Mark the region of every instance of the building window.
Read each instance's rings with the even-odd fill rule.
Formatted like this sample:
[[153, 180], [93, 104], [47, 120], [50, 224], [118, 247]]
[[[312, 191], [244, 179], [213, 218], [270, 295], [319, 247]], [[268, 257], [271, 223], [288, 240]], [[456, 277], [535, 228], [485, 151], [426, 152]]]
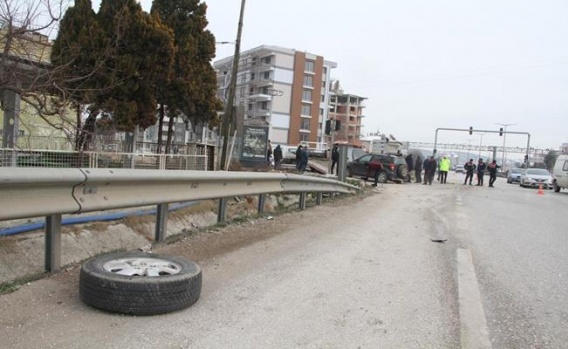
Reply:
[[306, 62], [305, 60], [305, 71], [308, 72], [315, 72], [315, 63], [316, 62], [307, 60]]
[[322, 88], [325, 88], [326, 86], [326, 80], [322, 80]]
[[255, 80], [255, 73], [251, 73], [250, 75], [250, 79], [251, 81]]
[[249, 89], [249, 95], [253, 95], [254, 93], [254, 88], [252, 87], [250, 88]]
[[320, 116], [323, 116], [324, 114], [324, 109], [322, 108], [320, 108], [319, 113]]
[[253, 110], [253, 104], [251, 103], [248, 104], [248, 109], [249, 111]]
[[270, 72], [268, 71], [269, 72], [264, 72], [263, 75], [263, 79], [269, 80], [270, 78]]
[[313, 91], [304, 89], [303, 92], [302, 96], [302, 100], [307, 101], [312, 101], [312, 92]]
[[303, 119], [301, 120], [300, 129], [305, 130], [310, 130], [310, 119]]
[[307, 87], [313, 87], [313, 77], [308, 75], [305, 75], [304, 78], [303, 85]]
[[267, 95], [271, 93], [269, 93], [269, 88], [267, 87], [263, 87], [262, 91], [262, 95], [263, 94]]
[[261, 109], [266, 110], [268, 109], [268, 102], [265, 101], [261, 103]]
[[300, 133], [299, 138], [301, 143], [302, 142], [308, 142], [309, 140], [309, 134], [307, 133]]
[[325, 102], [325, 96], [323, 93], [321, 96], [321, 102]]
[[307, 104], [302, 104], [301, 116], [302, 115], [312, 116], [311, 115], [311, 105]]
[[264, 57], [262, 60], [262, 62], [266, 64], [270, 64], [271, 62], [271, 56], [267, 56], [269, 57]]

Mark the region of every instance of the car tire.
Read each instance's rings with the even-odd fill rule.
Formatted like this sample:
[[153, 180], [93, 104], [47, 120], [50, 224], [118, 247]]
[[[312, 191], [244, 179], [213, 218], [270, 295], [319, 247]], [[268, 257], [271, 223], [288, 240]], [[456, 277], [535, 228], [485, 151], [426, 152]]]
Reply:
[[560, 192], [561, 188], [558, 186], [556, 182], [553, 183], [553, 189], [555, 193], [556, 191], [556, 193]]
[[404, 180], [405, 179], [408, 177], [408, 169], [406, 165], [398, 165], [397, 172], [397, 177]]
[[376, 180], [380, 183], [386, 183], [388, 180], [388, 176], [386, 172], [382, 171], [381, 171], [378, 176], [378, 180]]
[[351, 168], [348, 167], [347, 170], [347, 176], [349, 177], [353, 177], [353, 173]]
[[187, 308], [198, 300], [201, 292], [202, 276], [200, 267], [192, 261], [172, 256], [139, 252], [116, 252], [95, 257], [85, 262], [82, 266], [80, 274], [80, 298], [86, 304], [105, 311], [131, 315], [151, 315], [167, 313]]

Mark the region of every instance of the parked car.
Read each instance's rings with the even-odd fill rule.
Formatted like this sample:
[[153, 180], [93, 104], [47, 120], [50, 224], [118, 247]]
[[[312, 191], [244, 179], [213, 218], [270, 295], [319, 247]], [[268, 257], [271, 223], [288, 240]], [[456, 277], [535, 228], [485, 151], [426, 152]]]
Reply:
[[465, 173], [464, 165], [456, 165], [454, 170], [456, 174], [457, 173]]
[[353, 177], [355, 176], [365, 178], [374, 176], [374, 173], [369, 171], [369, 164], [374, 160], [380, 161], [383, 165], [383, 171], [379, 175], [378, 181], [381, 183], [385, 183], [389, 180], [391, 181], [402, 182], [408, 179], [408, 169], [404, 158], [386, 154], [365, 154], [347, 164], [347, 172], [349, 177]]
[[507, 183], [516, 183], [520, 182], [520, 178], [522, 173], [524, 170], [520, 168], [514, 168], [510, 170], [509, 170], [507, 174]]
[[543, 188], [549, 189], [553, 189], [553, 178], [551, 174], [545, 169], [529, 168], [522, 173], [520, 177], [520, 187], [539, 187], [541, 184]]
[[553, 187], [555, 192], [559, 192], [563, 187], [564, 189], [568, 188], [568, 155], [559, 155], [556, 160], [552, 173], [553, 177]]

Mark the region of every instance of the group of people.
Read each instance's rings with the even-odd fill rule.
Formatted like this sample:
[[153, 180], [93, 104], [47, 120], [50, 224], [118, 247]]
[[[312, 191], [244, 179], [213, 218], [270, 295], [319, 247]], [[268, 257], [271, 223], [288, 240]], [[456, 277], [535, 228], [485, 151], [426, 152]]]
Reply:
[[[447, 184], [447, 176], [451, 166], [450, 160], [445, 155], [437, 162], [434, 156], [427, 157], [423, 162], [419, 155], [413, 163], [411, 154], [406, 157], [407, 166], [410, 171], [414, 170], [416, 183], [421, 183], [425, 185], [432, 185], [437, 171], [438, 175], [437, 180], [442, 184]], [[477, 175], [477, 182], [476, 186], [483, 186], [484, 180], [484, 176], [486, 169], [489, 173], [489, 187], [493, 188], [497, 177], [497, 169], [500, 167], [495, 160], [488, 164], [487, 164], [480, 158], [476, 166], [471, 158], [464, 166], [464, 170], [466, 171], [466, 175], [463, 185], [467, 184], [472, 185], [473, 178], [475, 172]], [[422, 171], [424, 171], [424, 178], [422, 181]]]
[[[269, 141], [268, 139], [266, 157], [266, 162], [270, 165], [274, 160], [274, 169], [279, 169], [283, 159], [283, 152], [281, 146], [277, 145], [273, 151], [270, 139]], [[301, 172], [305, 172], [308, 162], [308, 156], [307, 149], [300, 144], [296, 150], [296, 169]], [[338, 156], [337, 156], [335, 161], [337, 161]]]
[[493, 188], [497, 177], [497, 169], [501, 167], [497, 163], [495, 159], [488, 165], [480, 158], [477, 165], [473, 163], [473, 159], [471, 159], [464, 165], [464, 169], [466, 172], [466, 177], [464, 181], [463, 185], [466, 185], [469, 180], [469, 185], [472, 185], [472, 183], [474, 172], [477, 172], [477, 182], [476, 186], [483, 186], [484, 180], [484, 176], [486, 169], [489, 173], [489, 187]]

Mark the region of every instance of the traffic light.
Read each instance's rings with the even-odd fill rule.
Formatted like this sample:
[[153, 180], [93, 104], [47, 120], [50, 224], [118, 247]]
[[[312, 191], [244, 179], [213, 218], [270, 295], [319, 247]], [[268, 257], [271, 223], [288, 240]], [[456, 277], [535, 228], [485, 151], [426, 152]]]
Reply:
[[472, 135], [473, 131], [473, 127], [470, 126], [469, 129], [469, 135]]
[[331, 121], [329, 118], [327, 121], [326, 119], [325, 126], [325, 133], [326, 135], [330, 135], [331, 133]]
[[335, 123], [335, 131], [339, 131], [341, 126], [341, 122], [340, 120], [336, 120]]
[[499, 132], [499, 136], [503, 136], [503, 128], [500, 128]]

